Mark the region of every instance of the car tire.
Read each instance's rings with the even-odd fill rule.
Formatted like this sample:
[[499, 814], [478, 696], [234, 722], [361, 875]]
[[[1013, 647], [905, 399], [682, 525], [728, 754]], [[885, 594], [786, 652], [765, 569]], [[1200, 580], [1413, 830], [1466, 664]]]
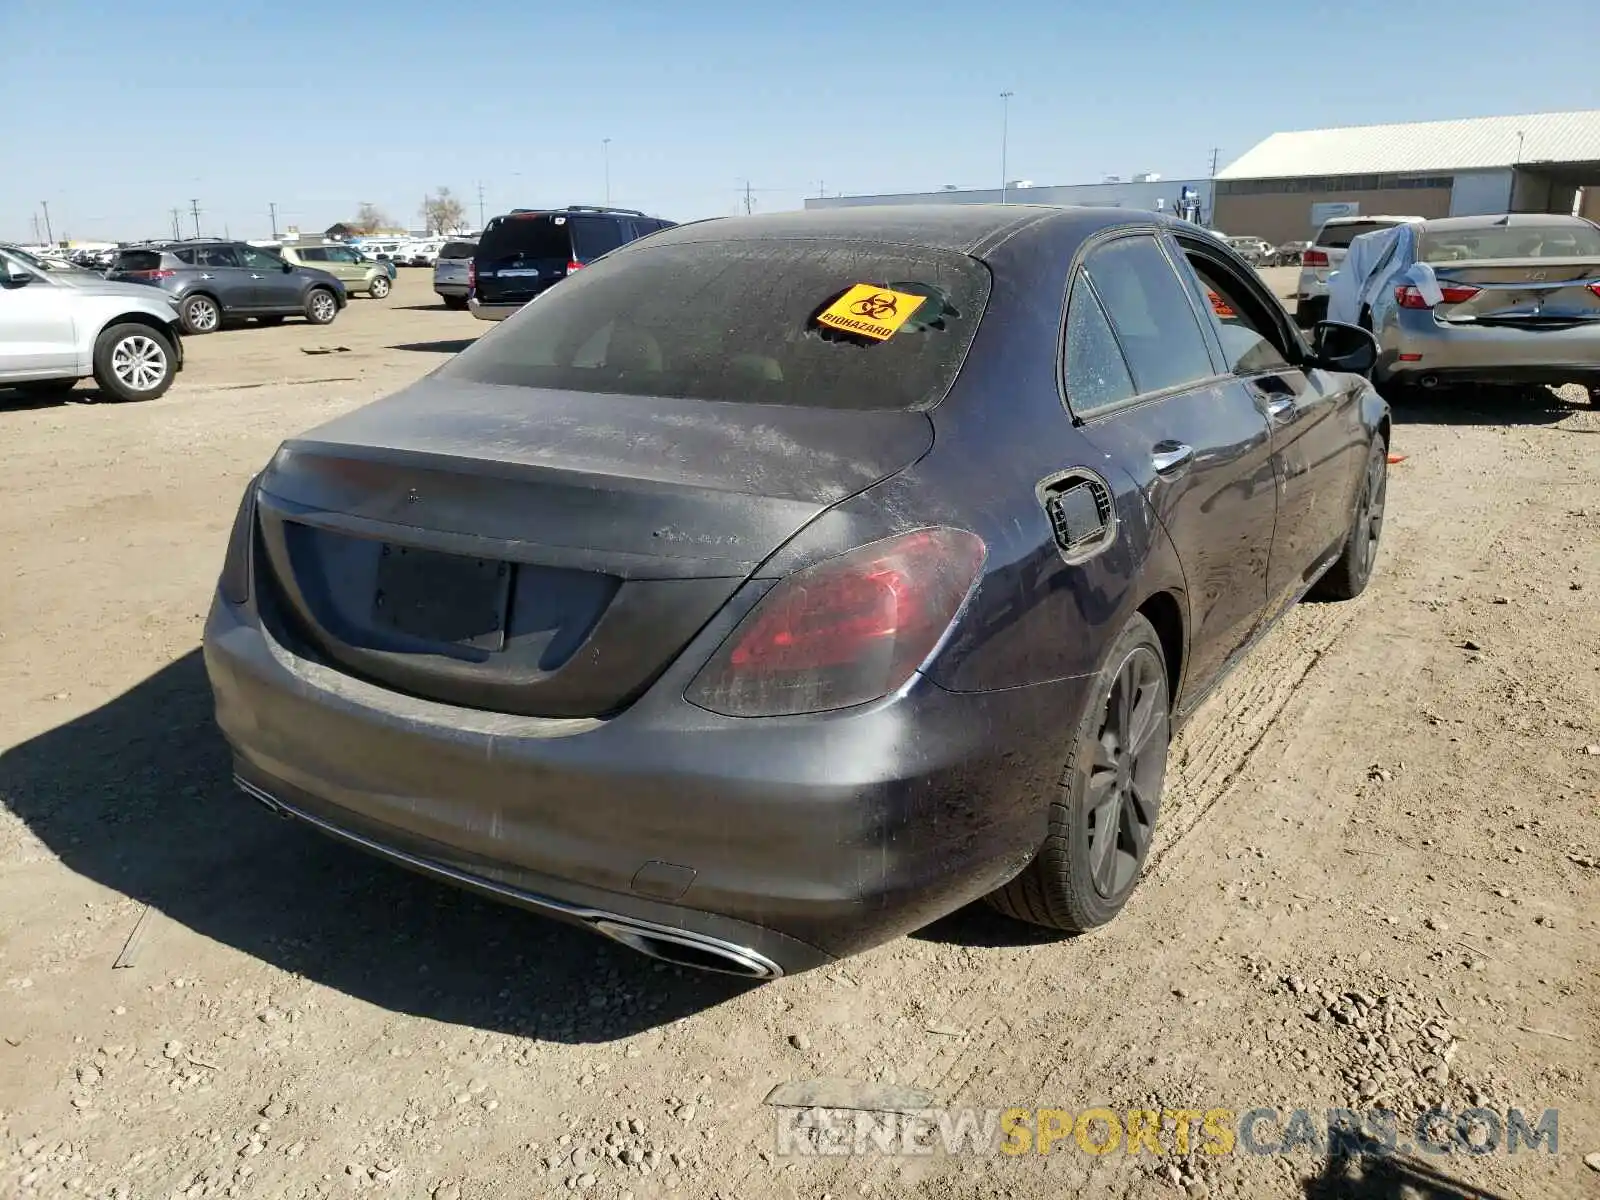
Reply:
[[1135, 614], [1121, 632], [1097, 677], [1088, 707], [1073, 735], [1072, 750], [1049, 806], [1047, 836], [1033, 859], [1020, 874], [985, 898], [991, 906], [1013, 919], [1068, 932], [1082, 932], [1107, 923], [1119, 913], [1136, 886], [1149, 849], [1159, 808], [1171, 731], [1170, 694], [1164, 649], [1154, 628], [1142, 614]]
[[452, 310], [465, 310], [468, 306], [468, 302], [466, 296], [454, 296], [446, 295], [440, 297], [443, 303], [446, 308]]
[[184, 332], [191, 335], [201, 335], [215, 332], [222, 327], [222, 311], [218, 302], [211, 296], [204, 294], [196, 294], [185, 299], [180, 306], [180, 317]]
[[338, 304], [334, 295], [328, 288], [314, 287], [307, 293], [304, 309], [305, 317], [308, 322], [315, 325], [328, 325], [334, 321], [338, 313]]
[[1363, 593], [1370, 579], [1380, 545], [1386, 499], [1388, 464], [1387, 445], [1380, 436], [1374, 439], [1365, 464], [1353, 520], [1341, 555], [1317, 582], [1311, 593], [1314, 598], [1333, 600], [1351, 600]]
[[390, 293], [392, 287], [391, 282], [386, 275], [379, 275], [373, 279], [369, 289], [371, 298], [380, 300], [386, 298]]
[[171, 340], [166, 334], [150, 326], [136, 323], [126, 323], [108, 327], [97, 337], [93, 357], [94, 377], [103, 394], [118, 401], [153, 400], [164, 394], [173, 381], [175, 353]]

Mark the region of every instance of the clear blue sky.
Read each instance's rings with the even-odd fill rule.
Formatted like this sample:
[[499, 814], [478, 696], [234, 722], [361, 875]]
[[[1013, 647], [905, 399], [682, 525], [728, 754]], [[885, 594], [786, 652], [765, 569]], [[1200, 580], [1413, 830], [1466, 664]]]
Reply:
[[[1582, 0], [1532, 12], [1501, 0], [1460, 0], [1445, 6], [1362, 0], [1342, 4], [1083, 0], [754, 3], [498, 0], [461, 4], [396, 0], [353, 7], [304, 1], [0, 0], [0, 238], [30, 240], [40, 200], [48, 200], [57, 237], [156, 237], [170, 230], [169, 209], [199, 198], [204, 232], [265, 236], [272, 201], [284, 222], [320, 229], [371, 200], [402, 223], [415, 224], [422, 195], [443, 183], [468, 200], [475, 220], [480, 180], [488, 210], [604, 199], [602, 139], [610, 137], [612, 201], [679, 219], [736, 212], [748, 178], [759, 210], [798, 207], [805, 195], [999, 185], [1001, 90], [1011, 90], [1010, 175], [1040, 183], [1080, 182], [1149, 169], [1173, 178], [1206, 174], [1214, 145], [1225, 163], [1273, 131], [1323, 126], [1600, 107], [1600, 4]], [[1353, 39], [1366, 34], [1386, 39], [1363, 51]]]

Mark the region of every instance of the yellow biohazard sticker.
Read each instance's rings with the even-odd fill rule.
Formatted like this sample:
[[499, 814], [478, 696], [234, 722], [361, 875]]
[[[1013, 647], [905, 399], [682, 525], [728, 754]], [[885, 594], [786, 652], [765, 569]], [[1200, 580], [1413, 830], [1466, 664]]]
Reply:
[[869, 284], [856, 284], [817, 317], [818, 323], [834, 329], [882, 341], [889, 338], [908, 320], [925, 300], [925, 296], [899, 292]]

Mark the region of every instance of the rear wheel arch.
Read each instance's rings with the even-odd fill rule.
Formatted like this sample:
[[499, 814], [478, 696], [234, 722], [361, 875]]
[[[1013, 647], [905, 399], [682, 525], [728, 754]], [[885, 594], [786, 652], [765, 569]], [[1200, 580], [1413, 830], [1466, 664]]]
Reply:
[[1136, 610], [1147, 619], [1155, 630], [1162, 647], [1168, 679], [1169, 698], [1176, 705], [1185, 658], [1186, 638], [1182, 603], [1172, 592], [1164, 590], [1153, 593]]

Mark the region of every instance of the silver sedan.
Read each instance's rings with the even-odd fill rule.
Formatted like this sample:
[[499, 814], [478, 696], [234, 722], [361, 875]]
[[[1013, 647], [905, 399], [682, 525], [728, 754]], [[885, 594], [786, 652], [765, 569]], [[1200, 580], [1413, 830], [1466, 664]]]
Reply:
[[1430, 388], [1450, 384], [1584, 384], [1592, 401], [1600, 405], [1600, 226], [1577, 217], [1542, 213], [1435, 219], [1368, 236], [1390, 244], [1373, 247], [1370, 269], [1338, 288], [1358, 310], [1350, 315], [1377, 335], [1381, 349], [1376, 382]]

